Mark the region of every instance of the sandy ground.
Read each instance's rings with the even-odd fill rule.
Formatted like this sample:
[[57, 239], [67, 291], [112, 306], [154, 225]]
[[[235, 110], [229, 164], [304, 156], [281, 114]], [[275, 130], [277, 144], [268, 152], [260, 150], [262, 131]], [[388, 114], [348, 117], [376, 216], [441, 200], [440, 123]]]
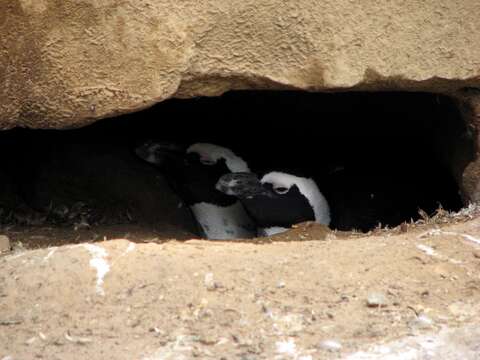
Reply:
[[[136, 228], [90, 229], [83, 232], [50, 228], [23, 229], [15, 228], [3, 232], [12, 240], [15, 249], [0, 256], [0, 359], [206, 359], [349, 359], [479, 359], [480, 352], [480, 218], [474, 218], [454, 224], [425, 224], [364, 235], [331, 232], [319, 226], [303, 225], [278, 238], [253, 242], [177, 241], [159, 241], [155, 233]], [[127, 239], [109, 240], [121, 235]], [[91, 242], [93, 233], [97, 234], [95, 243]]]

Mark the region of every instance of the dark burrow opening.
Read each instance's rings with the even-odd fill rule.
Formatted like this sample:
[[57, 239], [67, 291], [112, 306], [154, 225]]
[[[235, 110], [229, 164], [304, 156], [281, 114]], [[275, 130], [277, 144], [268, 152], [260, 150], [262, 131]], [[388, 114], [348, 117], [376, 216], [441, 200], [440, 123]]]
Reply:
[[[100, 226], [115, 226], [127, 224], [153, 229], [160, 238], [188, 238], [195, 235], [196, 227], [190, 213], [168, 183], [162, 171], [136, 157], [134, 150], [137, 145], [150, 138], [182, 144], [205, 142], [226, 146], [246, 160], [253, 171], [281, 171], [314, 178], [330, 205], [333, 229], [368, 231], [380, 225], [390, 227], [419, 219], [421, 212], [432, 214], [440, 207], [449, 211], [457, 211], [463, 206], [455, 178], [451, 155], [458, 152], [457, 139], [465, 139], [468, 129], [457, 108], [455, 101], [449, 97], [428, 93], [387, 92], [383, 93], [321, 93], [254, 91], [236, 91], [217, 97], [166, 101], [144, 111], [101, 121], [83, 128], [71, 130], [38, 130], [14, 129], [0, 133], [2, 171], [0, 175], [0, 221], [3, 228], [59, 227], [79, 233]], [[472, 149], [462, 150], [466, 159], [473, 153]]]

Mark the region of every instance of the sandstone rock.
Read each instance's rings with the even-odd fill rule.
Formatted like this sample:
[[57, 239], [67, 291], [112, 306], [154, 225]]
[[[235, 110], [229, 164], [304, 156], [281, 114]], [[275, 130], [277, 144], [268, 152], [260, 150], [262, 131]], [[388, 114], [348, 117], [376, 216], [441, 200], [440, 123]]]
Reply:
[[270, 0], [260, 2], [255, 0], [159, 1], [107, 0], [100, 4], [95, 1], [14, 0], [1, 2], [0, 8], [0, 129], [19, 125], [37, 128], [61, 128], [84, 125], [100, 118], [141, 109], [171, 97], [190, 97], [198, 95], [217, 95], [230, 89], [260, 88], [322, 90], [363, 89], [374, 90], [397, 89], [451, 92], [464, 87], [480, 87], [480, 31], [477, 25], [480, 12], [480, 2], [472, 0], [457, 2], [448, 1], [395, 0], [384, 3], [355, 3], [347, 0], [325, 1], [300, 0], [293, 2]]

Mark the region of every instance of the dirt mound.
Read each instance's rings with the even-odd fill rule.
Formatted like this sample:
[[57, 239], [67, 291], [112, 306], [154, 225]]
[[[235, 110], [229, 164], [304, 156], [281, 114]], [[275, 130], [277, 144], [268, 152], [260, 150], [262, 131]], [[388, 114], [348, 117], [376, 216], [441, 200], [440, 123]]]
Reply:
[[[391, 359], [402, 358], [406, 351], [414, 358], [444, 359], [443, 353], [450, 359], [472, 359], [480, 353], [475, 336], [479, 329], [480, 297], [480, 220], [474, 219], [455, 225], [426, 225], [407, 229], [403, 233], [383, 231], [376, 236], [342, 235], [326, 232], [322, 239], [308, 241], [263, 243], [190, 241], [140, 244], [124, 240], [80, 244], [25, 251], [19, 250], [0, 258], [0, 358], [97, 359], [184, 359], [195, 358], [270, 359], [314, 359], [318, 358], [377, 359], [388, 353]], [[310, 228], [302, 226], [290, 232], [290, 237], [299, 239]], [[450, 330], [466, 325], [471, 327], [456, 331]]]

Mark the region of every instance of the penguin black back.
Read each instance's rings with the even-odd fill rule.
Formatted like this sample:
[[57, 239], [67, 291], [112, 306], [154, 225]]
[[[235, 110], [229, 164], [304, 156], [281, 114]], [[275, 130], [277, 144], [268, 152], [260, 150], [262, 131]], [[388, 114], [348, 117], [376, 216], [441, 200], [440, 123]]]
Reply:
[[330, 210], [326, 200], [319, 190], [314, 180], [280, 172], [270, 172], [260, 179], [253, 173], [235, 173], [224, 175], [217, 184], [217, 189], [225, 193], [238, 197], [258, 226], [267, 235], [283, 231], [297, 223], [307, 221], [313, 221], [328, 225], [330, 221]]
[[[137, 154], [145, 160], [161, 168], [170, 182], [172, 187], [183, 200], [191, 209], [204, 235], [210, 239], [229, 239], [254, 237], [256, 233], [256, 228], [237, 198], [220, 192], [215, 188], [215, 184], [221, 176], [229, 173], [233, 170], [249, 171], [247, 164], [230, 150], [226, 148], [212, 144], [202, 143], [197, 143], [178, 151], [171, 152], [172, 147], [150, 142], [144, 146], [137, 149]], [[168, 154], [163, 154], [166, 149]]]
[[307, 221], [315, 221], [315, 216], [313, 209], [305, 196], [300, 191], [295, 184], [290, 188], [285, 190], [281, 189], [282, 193], [277, 193], [278, 189], [274, 189], [271, 184], [265, 184], [265, 193], [250, 198], [247, 197], [241, 200], [243, 204], [253, 219], [255, 219], [258, 227], [262, 228], [279, 227], [289, 228], [291, 225]]

